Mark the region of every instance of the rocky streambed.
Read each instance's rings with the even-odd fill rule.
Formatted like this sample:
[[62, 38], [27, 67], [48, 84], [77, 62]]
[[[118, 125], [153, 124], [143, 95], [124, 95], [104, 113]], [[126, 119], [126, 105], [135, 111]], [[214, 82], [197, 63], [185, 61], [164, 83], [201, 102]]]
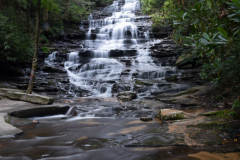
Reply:
[[[4, 98], [0, 101], [0, 118], [4, 118], [6, 122], [18, 128], [16, 137], [6, 136], [0, 137], [0, 159], [142, 159], [234, 159], [239, 160], [239, 129], [235, 123], [227, 124], [220, 119], [227, 116], [225, 112], [209, 112], [204, 102], [198, 101], [198, 96], [202, 96], [212, 86], [202, 86], [204, 82], [199, 79], [198, 75], [199, 69], [180, 58], [181, 54], [173, 40], [168, 37], [172, 32], [172, 27], [160, 27], [156, 29], [151, 28], [151, 17], [141, 14], [139, 0], [119, 0], [105, 8], [98, 8], [89, 16], [89, 20], [83, 21], [79, 24], [67, 23], [63, 33], [57, 41], [53, 42], [49, 48], [51, 52], [47, 54], [39, 49], [39, 65], [33, 93], [54, 97], [55, 101], [53, 105], [40, 105], [15, 101]], [[1, 83], [1, 87], [26, 89], [30, 73], [30, 64], [12, 64], [20, 69], [22, 76], [9, 78], [6, 82]]]

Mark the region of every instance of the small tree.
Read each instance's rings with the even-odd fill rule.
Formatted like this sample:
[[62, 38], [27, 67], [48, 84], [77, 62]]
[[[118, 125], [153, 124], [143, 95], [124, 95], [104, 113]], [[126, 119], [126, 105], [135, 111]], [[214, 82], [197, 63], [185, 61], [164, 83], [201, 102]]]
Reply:
[[38, 50], [39, 34], [39, 22], [40, 14], [41, 4], [41, 0], [37, 0], [36, 17], [36, 27], [35, 32], [34, 47], [34, 51], [32, 65], [31, 73], [30, 78], [29, 84], [26, 92], [27, 94], [31, 94], [33, 89], [33, 86], [35, 78], [37, 66], [38, 60]]

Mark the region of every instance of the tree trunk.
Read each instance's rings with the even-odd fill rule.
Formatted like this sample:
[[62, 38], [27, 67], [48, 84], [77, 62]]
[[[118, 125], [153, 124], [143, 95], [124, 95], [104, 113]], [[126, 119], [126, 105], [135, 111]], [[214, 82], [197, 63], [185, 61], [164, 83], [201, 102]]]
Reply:
[[67, 9], [65, 17], [66, 21], [68, 18], [68, 16], [70, 8], [70, 0], [68, 0], [67, 7]]
[[48, 20], [48, 11], [49, 11], [47, 6], [45, 7], [44, 8], [43, 18], [43, 22], [49, 21]]
[[30, 1], [32, 0], [28, 0], [27, 11], [27, 30], [30, 34]]
[[36, 18], [36, 28], [35, 33], [34, 48], [34, 52], [33, 56], [32, 67], [31, 72], [30, 79], [27, 91], [26, 92], [27, 94], [31, 94], [33, 89], [33, 86], [35, 78], [37, 66], [38, 58], [38, 49], [39, 33], [39, 24], [40, 12], [41, 4], [41, 0], [37, 0]]

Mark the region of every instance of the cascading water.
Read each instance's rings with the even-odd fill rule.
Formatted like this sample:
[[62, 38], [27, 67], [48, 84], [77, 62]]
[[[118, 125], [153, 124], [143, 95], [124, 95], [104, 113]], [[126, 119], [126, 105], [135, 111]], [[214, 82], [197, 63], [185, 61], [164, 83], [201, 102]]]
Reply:
[[[107, 13], [113, 11], [112, 16], [101, 19], [95, 19], [93, 14], [89, 15], [89, 27], [84, 42], [85, 50], [88, 50], [87, 54], [90, 58], [88, 62], [83, 62], [81, 52], [74, 52], [68, 53], [67, 61], [64, 64], [70, 78], [71, 84], [80, 88], [91, 92], [91, 96], [98, 97], [112, 97], [112, 87], [114, 83], [118, 83], [124, 81], [128, 83], [132, 81], [134, 73], [138, 72], [138, 75], [134, 78], [149, 79], [153, 79], [165, 77], [167, 73], [175, 73], [175, 67], [163, 67], [160, 63], [157, 65], [150, 56], [150, 52], [148, 48], [150, 47], [149, 41], [154, 40], [149, 37], [149, 31], [143, 32], [139, 31], [137, 26], [135, 23], [136, 18], [135, 11], [140, 10], [140, 4], [139, 0], [125, 0], [125, 4], [119, 5], [120, 1], [114, 1], [112, 5], [103, 11]], [[56, 58], [56, 53], [54, 53], [48, 58], [51, 59]], [[79, 28], [83, 28], [83, 22]], [[95, 33], [96, 39], [92, 38]]]

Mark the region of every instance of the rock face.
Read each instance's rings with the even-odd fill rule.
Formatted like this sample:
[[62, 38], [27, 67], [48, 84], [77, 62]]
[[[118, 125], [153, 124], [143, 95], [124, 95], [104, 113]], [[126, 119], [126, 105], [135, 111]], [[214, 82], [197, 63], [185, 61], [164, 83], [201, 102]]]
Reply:
[[150, 47], [151, 51], [151, 56], [156, 57], [171, 57], [176, 56], [180, 53], [176, 50], [177, 47], [173, 40], [169, 39], [165, 39], [159, 43], [155, 44], [153, 45], [155, 46]]
[[118, 99], [122, 100], [123, 101], [130, 101], [136, 98], [136, 96], [137, 98], [136, 93], [127, 91], [128, 92], [121, 92], [117, 95]]
[[164, 38], [169, 36], [172, 32], [174, 28], [170, 26], [157, 26], [153, 28], [153, 31], [152, 29], [155, 38]]

